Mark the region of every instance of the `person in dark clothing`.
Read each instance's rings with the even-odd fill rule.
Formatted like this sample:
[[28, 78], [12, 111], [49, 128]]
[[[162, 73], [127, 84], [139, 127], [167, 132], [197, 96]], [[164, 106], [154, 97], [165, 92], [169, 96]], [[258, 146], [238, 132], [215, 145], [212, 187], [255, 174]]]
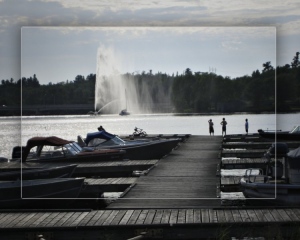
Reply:
[[212, 121], [212, 119], [211, 119], [208, 121], [209, 125], [209, 131], [210, 135], [214, 135], [214, 126], [213, 128], [214, 125]]
[[247, 118], [245, 121], [245, 130], [247, 135], [248, 135], [249, 123]]
[[105, 130], [100, 124], [100, 127], [98, 127], [98, 131], [105, 131]]
[[[222, 136], [224, 136], [226, 135], [226, 129], [227, 121], [226, 123], [225, 119], [224, 117], [220, 124], [222, 125]], [[223, 134], [224, 132], [224, 135]]]

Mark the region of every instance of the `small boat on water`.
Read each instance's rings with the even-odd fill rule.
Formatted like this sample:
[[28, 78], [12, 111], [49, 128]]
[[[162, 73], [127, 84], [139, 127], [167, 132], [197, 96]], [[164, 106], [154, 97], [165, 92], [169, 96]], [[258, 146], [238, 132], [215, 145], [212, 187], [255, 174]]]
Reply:
[[97, 149], [117, 149], [126, 151], [124, 158], [134, 160], [139, 160], [160, 159], [170, 153], [173, 149], [177, 147], [181, 139], [177, 138], [169, 139], [165, 139], [157, 138], [149, 140], [150, 139], [142, 139], [126, 141], [115, 135], [109, 133], [104, 130], [98, 132], [88, 133], [85, 139], [82, 139], [82, 137], [78, 136], [78, 142], [84, 146], [91, 147]]
[[[273, 151], [273, 155], [271, 154], [268, 156], [275, 157], [275, 160], [269, 161], [266, 163], [268, 164], [267, 168], [266, 175], [261, 174], [257, 175], [251, 175], [252, 170], [250, 169], [246, 171], [246, 176], [241, 179], [240, 183], [243, 193], [245, 197], [251, 199], [255, 198], [266, 201], [281, 205], [300, 205], [300, 147], [294, 150], [288, 151], [287, 144], [285, 148], [283, 143], [277, 143], [272, 145], [272, 147], [269, 152]], [[279, 157], [282, 157], [282, 162], [278, 161]], [[281, 149], [279, 153], [278, 154], [278, 149]], [[275, 156], [274, 151], [277, 151]]]
[[49, 137], [34, 137], [28, 140], [26, 146], [22, 148], [21, 152], [22, 158], [22, 162], [31, 161], [41, 161], [43, 162], [48, 161], [71, 162], [92, 161], [96, 161], [119, 160], [124, 158], [125, 151], [117, 149], [107, 149], [95, 150], [91, 148], [83, 148], [79, 146], [76, 142], [66, 140], [53, 136]]
[[127, 93], [125, 88], [125, 94], [126, 108], [120, 111], [119, 115], [122, 116], [126, 116], [131, 114], [127, 111]]
[[120, 111], [119, 115], [122, 116], [126, 116], [131, 114], [126, 110], [128, 109], [124, 109]]
[[29, 169], [23, 168], [18, 171], [10, 171], [0, 172], [0, 181], [15, 180], [21, 179], [24, 180], [42, 179], [57, 178], [70, 178], [72, 175], [74, 171], [77, 166], [76, 164], [72, 164], [70, 165], [47, 168], [33, 169]]
[[84, 178], [55, 178], [51, 179], [41, 179], [17, 181], [0, 181], [0, 208], [11, 208], [18, 207], [30, 204], [34, 206], [34, 204], [43, 201], [43, 202], [47, 208], [47, 203], [43, 200], [48, 199], [54, 200], [55, 199], [73, 199], [78, 197], [84, 183]]
[[287, 141], [292, 140], [300, 141], [300, 125], [296, 126], [290, 131], [265, 131], [261, 129], [258, 130], [259, 135], [262, 137], [270, 139], [274, 139], [275, 141], [275, 138], [280, 141], [285, 140]]

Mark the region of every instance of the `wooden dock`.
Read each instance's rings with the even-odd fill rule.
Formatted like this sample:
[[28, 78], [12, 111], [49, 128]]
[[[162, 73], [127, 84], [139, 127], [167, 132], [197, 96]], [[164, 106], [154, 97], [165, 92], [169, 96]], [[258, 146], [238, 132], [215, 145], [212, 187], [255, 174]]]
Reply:
[[216, 165], [220, 162], [219, 155], [222, 137], [198, 136], [191, 136], [186, 143], [184, 143], [167, 157], [159, 161], [156, 166], [145, 176], [141, 176], [136, 182], [135, 187], [130, 190], [125, 196], [108, 206], [108, 209], [135, 209], [164, 208], [177, 208], [220, 207], [220, 199], [217, 198], [217, 193], [216, 188], [218, 180], [215, 174], [216, 170]]
[[[122, 198], [117, 199], [104, 209], [100, 210], [82, 209], [32, 210], [0, 210], [0, 233], [1, 239], [25, 239], [30, 240], [40, 239], [53, 240], [70, 239], [74, 240], [107, 239], [130, 239], [136, 237], [143, 239], [230, 239], [234, 237], [238, 239], [250, 238], [257, 239], [274, 239], [278, 237], [285, 239], [300, 239], [300, 208], [285, 206], [263, 206], [224, 206], [220, 198], [220, 191], [238, 191], [238, 183], [241, 176], [229, 177], [219, 177], [220, 169], [234, 169], [255, 164], [263, 164], [261, 158], [251, 157], [221, 160], [222, 148], [226, 144], [235, 143], [247, 145], [246, 152], [256, 150], [263, 152], [264, 150], [260, 143], [268, 148], [270, 141], [265, 141], [256, 135], [250, 136], [240, 135], [228, 136], [224, 139], [220, 136], [190, 136], [182, 142], [181, 146], [164, 159], [152, 160], [148, 163], [142, 161], [147, 166], [140, 177], [86, 179], [91, 188], [103, 189], [108, 188], [113, 189], [112, 185], [120, 189], [126, 185], [131, 187]], [[125, 161], [120, 163], [119, 167], [137, 166], [142, 165], [139, 161]], [[114, 163], [110, 167], [108, 163], [98, 168], [105, 173], [105, 168], [111, 167], [117, 169], [119, 163]], [[80, 171], [92, 171], [93, 167], [84, 165], [79, 165]]]
[[147, 209], [109, 210], [87, 211], [80, 210], [74, 211], [58, 211], [4, 212], [0, 213], [0, 233], [1, 239], [12, 240], [25, 239], [30, 240], [41, 239], [37, 237], [40, 236], [47, 240], [63, 240], [68, 239], [77, 240], [100, 239], [98, 240], [115, 239], [129, 239], [138, 236], [143, 236], [147, 239], [231, 239], [231, 237], [236, 237], [241, 239], [245, 236], [254, 238], [263, 237], [266, 239], [274, 239], [280, 236], [285, 237], [290, 236], [290, 239], [299, 239], [300, 215], [300, 210], [288, 208], [245, 209], [241, 208], [205, 209], [198, 209]]

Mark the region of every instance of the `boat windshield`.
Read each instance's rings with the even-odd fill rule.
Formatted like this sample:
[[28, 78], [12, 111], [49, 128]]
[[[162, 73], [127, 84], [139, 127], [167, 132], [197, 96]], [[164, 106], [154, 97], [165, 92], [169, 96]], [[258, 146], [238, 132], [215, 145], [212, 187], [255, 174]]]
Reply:
[[104, 141], [106, 140], [99, 138], [92, 139], [89, 143], [88, 146], [94, 147], [101, 146], [110, 146], [121, 145], [125, 145], [125, 141], [120, 138], [117, 136], [113, 137], [112, 139]]
[[75, 155], [81, 152], [82, 150], [82, 148], [75, 142], [71, 142], [73, 143], [69, 143], [65, 145], [64, 144], [64, 148], [67, 150], [66, 155]]
[[292, 133], [300, 133], [300, 126], [296, 126], [289, 132]]

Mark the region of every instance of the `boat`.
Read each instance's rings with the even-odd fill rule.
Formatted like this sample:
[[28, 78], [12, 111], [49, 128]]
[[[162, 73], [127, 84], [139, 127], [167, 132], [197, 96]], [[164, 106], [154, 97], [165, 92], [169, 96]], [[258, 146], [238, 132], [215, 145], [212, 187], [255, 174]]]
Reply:
[[180, 138], [163, 139], [159, 138], [151, 139], [142, 139], [126, 141], [122, 139], [116, 135], [111, 134], [103, 130], [98, 132], [88, 133], [85, 139], [83, 139], [78, 135], [78, 141], [85, 146], [91, 147], [97, 149], [114, 149], [125, 150], [126, 152], [124, 156], [125, 159], [138, 160], [160, 159], [168, 154], [175, 148], [176, 148], [181, 140]]
[[92, 148], [83, 148], [76, 143], [75, 141], [71, 141], [56, 137], [57, 136], [51, 136], [49, 137], [34, 137], [28, 140], [26, 146], [22, 148], [21, 154], [22, 156], [21, 161], [26, 162], [30, 161], [41, 162], [51, 161], [52, 162], [56, 161], [63, 162], [71, 162], [94, 161], [98, 161], [119, 160], [124, 158], [125, 151], [118, 149], [104, 149], [96, 150]]
[[56, 167], [46, 168], [33, 169], [29, 169], [23, 168], [18, 171], [10, 171], [0, 172], [0, 181], [6, 180], [16, 180], [20, 179], [25, 180], [42, 179], [51, 178], [70, 178], [72, 175], [74, 171], [77, 166], [76, 164], [73, 164], [69, 165]]
[[280, 131], [282, 130], [274, 131], [265, 131], [261, 129], [258, 130], [259, 135], [262, 137], [270, 139], [274, 139], [275, 141], [275, 137], [278, 140], [282, 141], [283, 140], [288, 140], [286, 141], [293, 140], [300, 141], [300, 127], [299, 125], [294, 127], [293, 128], [291, 131]]
[[120, 111], [119, 115], [122, 116], [126, 116], [131, 114], [127, 111], [127, 99], [126, 88], [125, 90], [125, 96], [126, 104], [126, 108]]
[[120, 111], [119, 115], [122, 116], [126, 116], [131, 114], [126, 110], [128, 109], [124, 109]]
[[84, 183], [84, 178], [54, 178], [52, 179], [41, 179], [17, 181], [0, 181], [0, 208], [13, 208], [20, 207], [25, 205], [29, 205], [35, 206], [36, 203], [41, 203], [45, 204], [44, 207], [48, 207], [45, 201], [43, 200], [48, 199], [54, 200], [57, 199], [75, 199], [78, 197]]
[[[243, 193], [246, 198], [253, 199], [259, 199], [271, 203], [278, 205], [295, 205], [299, 206], [300, 204], [300, 147], [294, 150], [288, 151], [286, 144], [286, 153], [284, 157], [282, 157], [283, 164], [277, 164], [280, 163], [276, 157], [271, 165], [269, 160], [267, 163], [268, 164], [267, 168], [266, 175], [263, 175], [261, 170], [259, 175], [252, 174], [252, 169], [247, 169], [245, 176], [241, 179], [240, 184]], [[280, 149], [283, 150], [283, 143], [275, 143], [271, 146], [276, 149], [278, 144]], [[284, 155], [283, 151], [277, 154], [280, 156]], [[267, 170], [272, 168], [272, 171]]]

